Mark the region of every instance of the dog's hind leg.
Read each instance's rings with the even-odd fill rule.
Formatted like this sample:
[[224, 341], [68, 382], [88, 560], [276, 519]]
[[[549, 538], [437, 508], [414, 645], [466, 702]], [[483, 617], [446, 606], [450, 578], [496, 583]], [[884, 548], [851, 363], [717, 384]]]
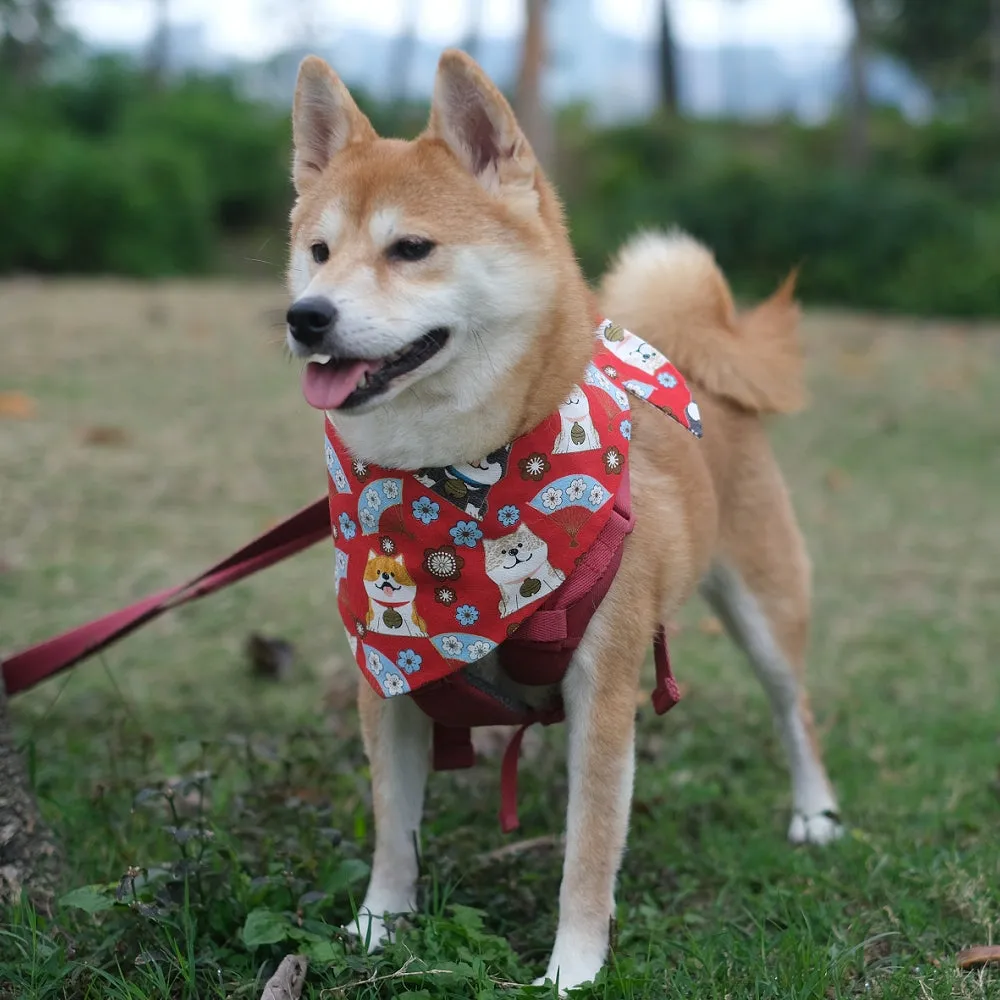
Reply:
[[375, 820], [375, 847], [370, 882], [356, 922], [348, 930], [358, 934], [372, 951], [390, 937], [385, 922], [385, 914], [403, 914], [414, 910], [419, 863], [418, 842], [429, 763], [431, 721], [410, 698], [399, 696], [383, 700], [363, 681], [359, 686], [359, 704], [365, 748], [370, 762]]
[[824, 844], [842, 835], [837, 803], [821, 757], [804, 680], [804, 670], [810, 611], [810, 568], [807, 554], [777, 467], [768, 451], [759, 461], [751, 477], [722, 518], [723, 535], [718, 556], [702, 584], [702, 592], [746, 654], [769, 699], [775, 724], [789, 763], [792, 785], [793, 815], [788, 833], [790, 842]]

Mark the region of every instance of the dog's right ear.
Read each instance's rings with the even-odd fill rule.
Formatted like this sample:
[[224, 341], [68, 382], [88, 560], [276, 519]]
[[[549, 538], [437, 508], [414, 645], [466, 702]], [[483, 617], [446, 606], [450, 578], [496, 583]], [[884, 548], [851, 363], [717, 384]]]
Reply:
[[374, 140], [378, 136], [367, 118], [359, 109], [342, 81], [324, 60], [316, 56], [307, 56], [300, 65], [293, 106], [293, 184], [300, 195], [315, 182], [335, 155], [349, 144]]

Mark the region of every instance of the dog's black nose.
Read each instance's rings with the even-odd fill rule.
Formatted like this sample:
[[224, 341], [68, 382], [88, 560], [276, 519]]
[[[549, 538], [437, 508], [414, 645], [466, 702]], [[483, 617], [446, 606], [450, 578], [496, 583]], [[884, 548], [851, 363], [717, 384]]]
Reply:
[[294, 339], [306, 347], [317, 348], [322, 342], [324, 337], [332, 330], [337, 318], [337, 310], [327, 298], [320, 296], [316, 296], [297, 300], [289, 309], [286, 316], [288, 326]]

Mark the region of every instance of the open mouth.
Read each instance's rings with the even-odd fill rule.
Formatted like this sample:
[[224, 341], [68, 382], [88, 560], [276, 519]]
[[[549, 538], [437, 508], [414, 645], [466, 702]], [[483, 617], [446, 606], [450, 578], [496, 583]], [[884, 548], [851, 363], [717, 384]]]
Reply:
[[371, 359], [340, 357], [311, 361], [307, 365], [302, 378], [303, 394], [308, 404], [320, 410], [346, 410], [372, 400], [386, 391], [393, 381], [423, 365], [446, 345], [450, 335], [448, 328], [441, 327], [432, 330], [408, 346], [382, 359]]

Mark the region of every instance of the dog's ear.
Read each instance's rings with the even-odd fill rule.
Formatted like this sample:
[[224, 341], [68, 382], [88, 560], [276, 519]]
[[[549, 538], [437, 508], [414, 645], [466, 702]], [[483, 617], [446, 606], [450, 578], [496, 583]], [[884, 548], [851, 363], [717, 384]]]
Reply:
[[537, 160], [506, 99], [473, 59], [459, 50], [449, 49], [442, 54], [436, 76], [427, 135], [445, 142], [465, 167], [492, 193], [505, 195], [534, 194]]
[[293, 182], [300, 195], [316, 181], [333, 157], [350, 143], [374, 140], [378, 136], [366, 116], [359, 109], [344, 84], [324, 60], [315, 56], [307, 56], [300, 65], [293, 106]]

